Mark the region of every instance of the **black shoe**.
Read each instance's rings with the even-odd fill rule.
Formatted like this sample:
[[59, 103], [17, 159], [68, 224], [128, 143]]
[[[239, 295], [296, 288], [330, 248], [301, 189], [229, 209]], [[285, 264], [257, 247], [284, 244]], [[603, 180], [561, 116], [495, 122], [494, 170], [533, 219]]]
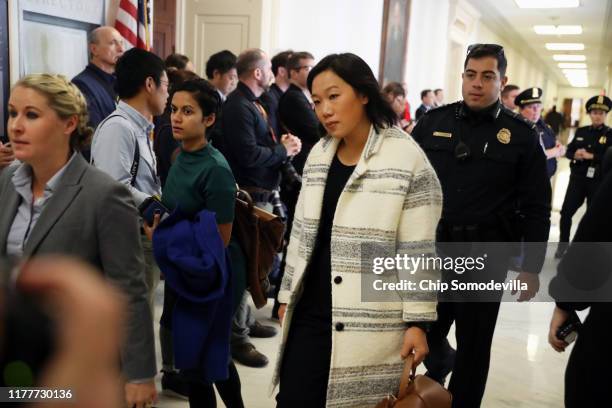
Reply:
[[555, 259], [559, 259], [562, 258], [567, 250], [568, 246], [568, 244], [563, 242], [560, 242], [554, 255]]
[[278, 333], [275, 327], [263, 325], [259, 322], [257, 320], [254, 325], [249, 327], [249, 336], [257, 338], [269, 338], [273, 337]]
[[162, 371], [162, 375], [161, 382], [162, 390], [166, 395], [170, 395], [184, 399], [188, 399], [189, 391], [189, 385], [187, 381], [183, 375], [179, 372], [173, 371]]
[[242, 364], [246, 366], [257, 368], [265, 367], [269, 361], [267, 357], [258, 351], [256, 350], [255, 346], [250, 343], [245, 343], [245, 344], [234, 346], [232, 346], [231, 350], [232, 358]]

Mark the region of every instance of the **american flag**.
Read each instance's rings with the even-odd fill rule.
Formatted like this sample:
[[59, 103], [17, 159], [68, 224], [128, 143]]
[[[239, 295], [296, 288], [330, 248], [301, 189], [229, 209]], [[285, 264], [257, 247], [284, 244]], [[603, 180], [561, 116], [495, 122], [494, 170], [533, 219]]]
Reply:
[[124, 38], [126, 42], [126, 48], [138, 47], [149, 51], [152, 46], [152, 28], [150, 4], [153, 0], [121, 0], [119, 6], [115, 23], [115, 27]]

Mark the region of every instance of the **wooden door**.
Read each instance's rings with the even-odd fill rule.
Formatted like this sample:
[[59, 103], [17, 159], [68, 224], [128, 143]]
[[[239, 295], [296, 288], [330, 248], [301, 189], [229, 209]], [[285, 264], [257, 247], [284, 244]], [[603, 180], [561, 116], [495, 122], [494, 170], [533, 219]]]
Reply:
[[154, 5], [153, 20], [154, 18], [153, 31], [153, 47], [152, 51], [163, 59], [175, 52], [176, 48], [175, 43], [176, 19], [176, 0], [155, 0]]

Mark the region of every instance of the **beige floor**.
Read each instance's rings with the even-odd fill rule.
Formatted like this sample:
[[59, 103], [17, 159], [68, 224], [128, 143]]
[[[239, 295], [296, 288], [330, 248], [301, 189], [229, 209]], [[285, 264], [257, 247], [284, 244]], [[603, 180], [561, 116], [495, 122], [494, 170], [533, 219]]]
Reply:
[[[547, 342], [548, 328], [553, 304], [546, 303], [520, 304], [502, 303], [492, 349], [491, 365], [487, 387], [482, 408], [549, 408], [563, 406], [563, 379], [568, 353], [558, 354], [551, 349]], [[275, 406], [274, 399], [268, 395], [270, 380], [275, 361], [278, 342], [278, 337], [270, 339], [254, 339], [255, 347], [270, 358], [270, 364], [264, 369], [254, 369], [238, 365], [242, 383], [242, 393], [246, 408], [269, 408]], [[568, 178], [568, 161], [562, 158], [555, 182], [555, 192], [550, 242], [558, 241], [558, 212], [561, 206]], [[162, 395], [157, 406], [167, 408], [184, 408], [189, 406], [186, 401]], [[275, 325], [268, 319], [271, 309], [271, 304], [255, 313], [265, 323]], [[161, 293], [159, 293], [156, 309], [157, 318], [161, 312]], [[582, 209], [573, 220], [575, 225], [583, 213]], [[547, 257], [547, 262], [555, 262], [550, 252]], [[448, 335], [454, 345], [454, 332]], [[219, 408], [224, 406], [219, 401]]]

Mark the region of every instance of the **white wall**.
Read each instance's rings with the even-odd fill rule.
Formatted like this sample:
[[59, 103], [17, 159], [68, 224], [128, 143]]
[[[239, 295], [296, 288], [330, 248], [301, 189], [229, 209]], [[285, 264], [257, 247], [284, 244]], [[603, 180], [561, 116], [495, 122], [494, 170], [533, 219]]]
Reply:
[[409, 102], [413, 113], [421, 105], [420, 94], [421, 90], [428, 89], [444, 88], [446, 76], [446, 64], [448, 52], [448, 26], [449, 0], [424, 1], [420, 0], [412, 0], [411, 5], [410, 26], [409, 30], [407, 64], [407, 69], [405, 82], [407, 86]]
[[369, 64], [376, 77], [378, 77], [382, 24], [383, 0], [283, 0], [278, 2], [277, 24], [277, 32], [271, 35], [271, 46], [269, 50], [270, 56], [287, 49], [312, 52], [317, 61], [330, 53], [351, 52], [357, 54]]

